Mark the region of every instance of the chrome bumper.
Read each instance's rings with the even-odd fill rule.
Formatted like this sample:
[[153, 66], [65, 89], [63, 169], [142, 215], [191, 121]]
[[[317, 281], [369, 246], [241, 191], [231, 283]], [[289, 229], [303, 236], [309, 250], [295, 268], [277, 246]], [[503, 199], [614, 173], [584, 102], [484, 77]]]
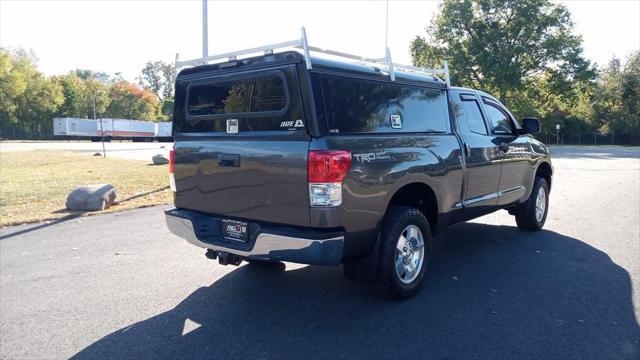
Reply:
[[257, 260], [282, 261], [294, 262], [303, 264], [324, 265], [337, 265], [342, 262], [344, 243], [344, 236], [331, 236], [326, 238], [314, 239], [288, 236], [263, 232], [258, 233], [251, 248], [247, 249], [237, 249], [215, 242], [198, 238], [194, 229], [194, 221], [189, 215], [190, 211], [174, 209], [165, 210], [167, 226], [172, 233], [199, 247], [221, 251]]

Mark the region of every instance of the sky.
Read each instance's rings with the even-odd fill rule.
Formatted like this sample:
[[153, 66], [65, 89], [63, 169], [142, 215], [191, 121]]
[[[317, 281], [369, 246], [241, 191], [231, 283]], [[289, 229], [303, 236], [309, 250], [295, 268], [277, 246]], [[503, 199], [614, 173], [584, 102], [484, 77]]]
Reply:
[[[0, 0], [0, 47], [31, 49], [39, 59], [38, 67], [48, 75], [61, 74], [77, 68], [120, 74], [132, 82], [148, 60], [174, 61], [177, 52], [183, 60], [202, 56], [202, 0], [168, 1], [126, 1], [122, 0], [100, 1], [64, 1]], [[221, 1], [210, 0], [208, 4], [209, 24], [209, 55], [299, 38], [301, 26], [305, 25], [309, 44], [375, 58], [384, 57], [386, 3], [381, 1]], [[569, 8], [575, 25], [575, 32], [583, 36], [584, 53], [589, 60], [604, 65], [614, 55], [624, 59], [632, 52], [640, 49], [640, 0], [570, 0], [561, 2]], [[425, 27], [431, 20], [438, 7], [439, 1], [391, 1], [389, 3], [389, 21], [388, 42], [394, 62], [410, 64], [409, 43], [417, 35], [423, 35]]]

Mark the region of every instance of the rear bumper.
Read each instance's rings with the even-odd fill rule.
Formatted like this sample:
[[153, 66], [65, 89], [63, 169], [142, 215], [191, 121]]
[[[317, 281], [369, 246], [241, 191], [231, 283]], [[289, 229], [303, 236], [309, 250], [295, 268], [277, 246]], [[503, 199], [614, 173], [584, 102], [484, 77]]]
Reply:
[[173, 208], [165, 211], [167, 226], [172, 233], [199, 247], [221, 251], [257, 260], [282, 261], [319, 265], [337, 265], [343, 261], [344, 233], [333, 231], [327, 232], [323, 231], [303, 230], [288, 227], [267, 225], [253, 222], [249, 222], [249, 240], [245, 243], [232, 240], [226, 240], [221, 234], [221, 224], [222, 218], [194, 211]]

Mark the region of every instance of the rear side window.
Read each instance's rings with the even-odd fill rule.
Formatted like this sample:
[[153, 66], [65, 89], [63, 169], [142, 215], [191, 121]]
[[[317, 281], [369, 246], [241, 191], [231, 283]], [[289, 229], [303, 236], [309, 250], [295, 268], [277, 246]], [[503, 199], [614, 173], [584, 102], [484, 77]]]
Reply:
[[188, 108], [189, 115], [193, 116], [204, 115], [221, 115], [263, 112], [276, 112], [284, 110], [288, 101], [283, 77], [274, 74], [270, 75], [226, 81], [196, 84], [190, 87], [189, 91]]
[[398, 132], [448, 132], [448, 125], [449, 119], [446, 94], [444, 90], [428, 89], [388, 83], [344, 77], [322, 74], [322, 89], [325, 106], [327, 125], [330, 133]]
[[487, 135], [488, 133], [484, 119], [478, 102], [475, 97], [476, 96], [464, 94], [460, 96], [460, 101], [459, 105], [454, 103], [454, 107], [456, 116], [460, 125], [463, 129], [466, 128], [469, 132], [483, 135]]

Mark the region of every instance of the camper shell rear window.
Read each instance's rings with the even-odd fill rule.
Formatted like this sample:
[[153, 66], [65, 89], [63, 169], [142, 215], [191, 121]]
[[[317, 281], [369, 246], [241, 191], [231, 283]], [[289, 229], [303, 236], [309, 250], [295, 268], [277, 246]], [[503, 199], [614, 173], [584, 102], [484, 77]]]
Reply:
[[247, 75], [236, 78], [213, 80], [190, 84], [188, 91], [188, 103], [187, 110], [189, 116], [206, 116], [259, 113], [277, 113], [285, 110], [288, 103], [288, 94], [284, 78], [280, 72], [273, 72], [253, 76]]
[[176, 120], [179, 124], [179, 133], [206, 133], [227, 132], [227, 121], [232, 120], [238, 124], [238, 133], [265, 131], [306, 131], [295, 66], [286, 67], [235, 74], [216, 75], [209, 78], [186, 81], [176, 87], [176, 97], [181, 92], [185, 95], [181, 113]]

